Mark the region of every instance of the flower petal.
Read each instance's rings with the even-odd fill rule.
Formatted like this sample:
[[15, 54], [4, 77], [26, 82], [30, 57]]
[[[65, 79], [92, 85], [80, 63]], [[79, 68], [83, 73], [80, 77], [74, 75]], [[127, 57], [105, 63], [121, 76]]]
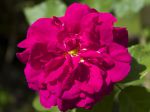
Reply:
[[47, 84], [48, 82], [55, 81], [59, 78], [66, 76], [66, 74], [70, 71], [69, 67], [70, 69], [70, 65], [69, 61], [71, 60], [66, 59], [62, 65], [63, 66], [60, 66], [56, 69], [55, 69], [49, 73], [47, 78], [46, 79]]
[[95, 102], [93, 98], [89, 97], [85, 97], [87, 98], [81, 99], [77, 104], [76, 103], [77, 107], [88, 109], [90, 109], [91, 108], [91, 104], [92, 106], [94, 102]]
[[18, 44], [18, 47], [22, 48], [26, 48], [30, 47], [34, 44], [38, 42], [39, 44], [39, 42], [41, 43], [45, 42], [43, 43], [49, 42], [50, 45], [50, 43], [52, 44], [56, 42], [57, 37], [56, 37], [58, 32], [58, 28], [54, 26], [51, 18], [41, 18], [39, 19], [30, 26], [28, 31], [27, 34], [27, 38]]
[[99, 36], [97, 32], [96, 31], [96, 27], [99, 25], [98, 22], [99, 13], [90, 13], [86, 15], [82, 18], [81, 23], [81, 34], [80, 38], [81, 42], [81, 48], [85, 48], [97, 50], [100, 46], [99, 40]]
[[30, 51], [31, 50], [28, 49], [24, 50], [24, 51], [20, 53], [16, 53], [17, 58], [22, 62], [25, 63], [27, 63], [29, 58], [30, 52]]
[[30, 63], [27, 63], [25, 69], [24, 68], [25, 75], [30, 89], [31, 88], [35, 90], [38, 90], [40, 86], [41, 82], [42, 82], [44, 77], [42, 76], [44, 76], [42, 70], [39, 69], [39, 70], [33, 68]]
[[116, 61], [115, 64], [115, 66], [111, 69], [107, 71], [108, 75], [110, 78], [112, 82], [118, 82], [123, 80], [128, 74], [130, 70], [130, 65], [131, 64], [127, 63]]
[[100, 92], [103, 85], [103, 80], [102, 75], [103, 77], [102, 70], [99, 70], [101, 69], [94, 65], [90, 65], [92, 66], [88, 69], [90, 69], [89, 76], [89, 80], [86, 82], [82, 84], [81, 89], [81, 90], [90, 94], [92, 94]]
[[56, 96], [55, 96], [51, 94], [50, 93], [48, 90], [42, 90], [39, 92], [40, 100], [41, 104], [46, 108], [48, 109], [51, 108], [51, 107], [56, 105], [57, 104], [57, 100]]
[[78, 33], [80, 28], [79, 26], [81, 26], [79, 24], [81, 20], [86, 14], [90, 13], [91, 10], [90, 9], [87, 5], [83, 4], [75, 3], [73, 4], [67, 8], [64, 19], [66, 25], [68, 30], [68, 32], [74, 32]]
[[128, 33], [126, 29], [126, 28], [115, 27], [113, 30], [113, 37], [115, 42], [125, 47], [129, 46], [128, 45]]
[[113, 31], [112, 33], [113, 29], [113, 23], [116, 22], [116, 18], [110, 14], [108, 13], [100, 13], [99, 20], [99, 25], [100, 23], [102, 24], [98, 27], [97, 28], [99, 31], [100, 38], [100, 42], [101, 46], [105, 45], [109, 45], [113, 40]]
[[109, 53], [112, 58], [118, 61], [129, 63], [131, 62], [131, 57], [129, 53], [127, 48], [124, 47], [119, 44], [115, 43], [112, 43], [109, 47]]
[[48, 73], [59, 68], [61, 66], [62, 66], [65, 60], [65, 57], [63, 56], [58, 56], [58, 57], [51, 59], [47, 64], [46, 63], [44, 67], [46, 72], [48, 72]]
[[67, 100], [71, 100], [79, 97], [80, 93], [80, 85], [78, 83], [74, 83], [71, 88], [63, 93], [62, 99]]

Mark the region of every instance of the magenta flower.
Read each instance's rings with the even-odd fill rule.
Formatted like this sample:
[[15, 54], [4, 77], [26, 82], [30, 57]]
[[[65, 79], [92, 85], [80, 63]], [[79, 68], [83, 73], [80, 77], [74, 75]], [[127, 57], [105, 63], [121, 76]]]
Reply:
[[47, 108], [51, 108], [53, 106], [57, 106], [61, 111], [65, 111], [69, 109], [76, 108], [81, 108], [90, 109], [97, 101], [101, 100], [103, 96], [107, 94], [111, 91], [114, 84], [122, 80], [127, 76], [130, 69], [131, 56], [128, 52], [127, 46], [128, 42], [128, 34], [126, 28], [118, 28], [113, 26], [114, 22], [116, 22], [116, 18], [109, 13], [98, 12], [94, 9], [89, 8], [87, 5], [75, 3], [69, 6], [64, 16], [62, 17], [42, 18], [38, 20], [30, 26], [27, 34], [27, 38], [17, 45], [21, 48], [26, 48], [22, 53], [17, 53], [18, 58], [23, 62], [26, 63], [25, 74], [29, 87], [30, 88], [37, 91], [40, 97], [40, 101], [43, 106]]

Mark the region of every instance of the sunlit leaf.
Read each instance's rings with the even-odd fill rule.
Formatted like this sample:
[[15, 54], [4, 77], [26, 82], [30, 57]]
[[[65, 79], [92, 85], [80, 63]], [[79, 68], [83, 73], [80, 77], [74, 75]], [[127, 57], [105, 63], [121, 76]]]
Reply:
[[129, 14], [129, 15], [122, 18], [118, 18], [118, 20], [116, 24], [116, 26], [123, 26], [127, 28], [129, 33], [129, 35], [136, 35], [136, 36], [141, 34], [142, 32], [141, 33], [141, 28], [140, 15], [138, 14]]
[[129, 48], [129, 52], [131, 53], [132, 57], [134, 57], [137, 61], [138, 63], [144, 65], [146, 67], [144, 71], [139, 74], [141, 74], [141, 78], [142, 77], [147, 73], [150, 71], [150, 44], [145, 44], [147, 45], [136, 45]]
[[145, 5], [150, 5], [150, 0], [145, 0]]
[[36, 96], [33, 101], [33, 106], [36, 110], [41, 111], [47, 111], [49, 109], [46, 109], [41, 105], [39, 101], [39, 97], [37, 96]]
[[32, 7], [26, 7], [24, 11], [27, 19], [31, 25], [31, 23], [32, 23], [39, 18], [44, 17], [60, 16], [62, 16], [64, 14], [66, 7], [66, 5], [62, 2], [59, 0], [47, 0], [39, 4]]
[[36, 110], [42, 112], [59, 112], [58, 108], [56, 107], [52, 107], [51, 109], [47, 109], [43, 107], [40, 103], [39, 98], [37, 95], [33, 101], [33, 106], [35, 109]]
[[147, 73], [150, 72], [150, 44], [145, 44], [147, 45], [136, 45], [129, 48], [129, 52], [130, 52], [133, 58], [132, 59], [131, 70], [128, 76], [124, 81], [125, 84], [126, 82], [126, 85], [138, 85], [143, 83], [144, 82], [144, 78]]
[[114, 0], [113, 5], [112, 3], [113, 10], [114, 10], [116, 15], [118, 16], [116, 17], [123, 17], [128, 15], [132, 13], [136, 13], [140, 11], [144, 6], [144, 2], [146, 1], [142, 0], [121, 0], [117, 1], [119, 0]]
[[99, 11], [107, 11], [107, 12], [111, 11], [112, 0], [82, 0], [82, 2], [87, 4], [91, 7], [97, 9]]

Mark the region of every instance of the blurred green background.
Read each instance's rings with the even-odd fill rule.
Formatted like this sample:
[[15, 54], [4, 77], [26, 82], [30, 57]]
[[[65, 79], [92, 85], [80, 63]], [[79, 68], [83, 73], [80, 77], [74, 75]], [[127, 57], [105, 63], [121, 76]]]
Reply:
[[[150, 67], [150, 43], [149, 45], [150, 39], [150, 0], [1, 0], [0, 3], [0, 112], [37, 112], [33, 107], [37, 105], [35, 100], [32, 107], [32, 102], [35, 96], [35, 92], [29, 89], [26, 82], [23, 71], [24, 65], [17, 60], [15, 53], [22, 50], [17, 48], [17, 43], [24, 39], [26, 35], [27, 29], [32, 22], [41, 17], [59, 16], [63, 15], [67, 6], [74, 2], [80, 2], [85, 3], [92, 7], [97, 9], [97, 10], [106, 12], [110, 12], [118, 18], [118, 22], [115, 26], [124, 26], [128, 28], [129, 34], [129, 46], [138, 45], [130, 48], [130, 50], [138, 61], [145, 65], [147, 68]], [[145, 88], [150, 88], [150, 82], [149, 68], [146, 72], [146, 77], [142, 83]], [[135, 80], [135, 73], [134, 77], [130, 77], [130, 81], [131, 81], [136, 85], [141, 81], [134, 83], [133, 80]], [[136, 112], [135, 110], [131, 111], [132, 110], [119, 111], [121, 112]], [[142, 68], [137, 68], [134, 64], [135, 68], [133, 71], [137, 71]], [[118, 110], [114, 109], [113, 108], [112, 112], [118, 112]], [[141, 112], [150, 112], [150, 111], [138, 111]], [[141, 77], [145, 77], [145, 73], [144, 75]], [[141, 91], [144, 88], [140, 88]], [[104, 112], [110, 112], [109, 110]], [[143, 56], [145, 60], [143, 61]], [[133, 88], [136, 90], [138, 88]], [[81, 112], [80, 110], [76, 112]], [[93, 112], [98, 112], [97, 110]], [[130, 85], [130, 83], [127, 84]], [[150, 107], [150, 102], [149, 105]], [[56, 111], [51, 111], [54, 112]]]

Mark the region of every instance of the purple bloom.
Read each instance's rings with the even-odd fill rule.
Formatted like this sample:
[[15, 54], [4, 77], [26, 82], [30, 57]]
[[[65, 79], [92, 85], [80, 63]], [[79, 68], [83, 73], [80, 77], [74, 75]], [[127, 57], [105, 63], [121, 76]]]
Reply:
[[25, 72], [26, 77], [28, 84], [31, 89], [35, 90], [39, 93], [40, 97], [40, 101], [43, 106], [47, 108], [51, 108], [53, 106], [57, 106], [61, 111], [65, 111], [69, 109], [82, 107], [80, 108], [90, 109], [97, 101], [101, 100], [103, 96], [107, 94], [111, 91], [114, 84], [122, 80], [127, 76], [130, 69], [131, 56], [128, 52], [127, 46], [128, 42], [128, 31], [124, 28], [118, 28], [113, 26], [114, 22], [116, 22], [116, 18], [109, 13], [98, 12], [94, 9], [89, 8], [87, 5], [75, 3], [69, 6], [64, 16], [63, 17], [41, 18], [34, 23], [30, 26], [27, 34], [27, 38], [17, 45], [18, 47], [26, 49], [22, 52], [17, 54], [18, 58], [23, 62], [26, 63]]

